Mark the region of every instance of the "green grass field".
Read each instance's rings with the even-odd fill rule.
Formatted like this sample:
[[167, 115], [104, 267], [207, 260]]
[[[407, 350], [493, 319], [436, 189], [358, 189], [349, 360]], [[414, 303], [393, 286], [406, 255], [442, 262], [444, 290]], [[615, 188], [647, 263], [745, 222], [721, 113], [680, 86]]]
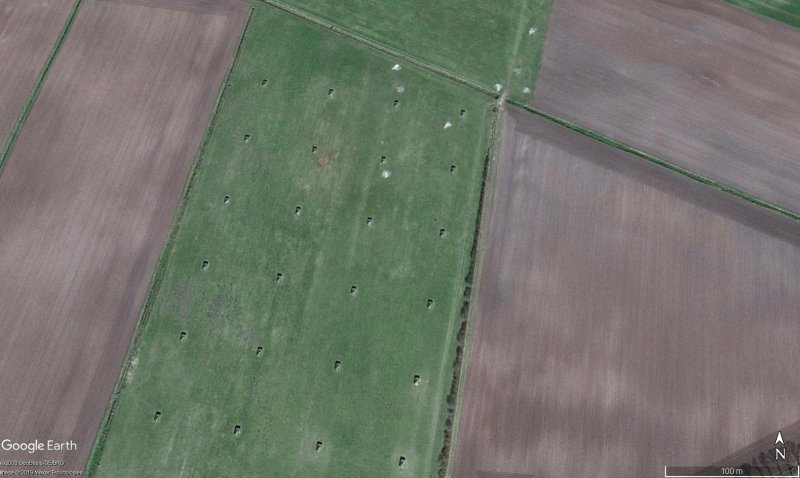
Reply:
[[180, 226], [160, 266], [163, 279], [155, 292], [126, 374], [107, 435], [102, 435], [89, 468], [98, 477], [145, 476], [189, 477], [250, 476], [356, 477], [433, 476], [437, 470], [457, 331], [493, 114], [489, 97], [404, 64], [399, 71], [392, 69], [396, 61], [364, 46], [267, 5], [256, 3], [216, 121], [192, 184]]
[[473, 0], [270, 0], [293, 7], [368, 39], [449, 71], [455, 75], [492, 89], [497, 83], [512, 96], [522, 97], [525, 87], [533, 92], [550, 6], [553, 0], [503, 0], [497, 1]]
[[800, 27], [800, 1], [794, 0], [725, 0], [729, 3], [733, 4], [795, 27]]

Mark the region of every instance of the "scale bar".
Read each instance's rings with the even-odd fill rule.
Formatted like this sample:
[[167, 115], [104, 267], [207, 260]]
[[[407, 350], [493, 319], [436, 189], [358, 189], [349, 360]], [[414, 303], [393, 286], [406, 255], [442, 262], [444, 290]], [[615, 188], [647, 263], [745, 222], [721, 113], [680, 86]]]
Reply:
[[[697, 469], [698, 474], [701, 470], [708, 470], [708, 467], [676, 467], [664, 466], [664, 474], [665, 478], [729, 478], [733, 477], [744, 478], [800, 478], [800, 465], [790, 465], [796, 468], [795, 474], [785, 475], [787, 474], [769, 475], [747, 475], [741, 474], [745, 471], [741, 468], [735, 467], [719, 467], [720, 474], [715, 475], [685, 474]], [[670, 469], [672, 469], [673, 474], [670, 473]]]

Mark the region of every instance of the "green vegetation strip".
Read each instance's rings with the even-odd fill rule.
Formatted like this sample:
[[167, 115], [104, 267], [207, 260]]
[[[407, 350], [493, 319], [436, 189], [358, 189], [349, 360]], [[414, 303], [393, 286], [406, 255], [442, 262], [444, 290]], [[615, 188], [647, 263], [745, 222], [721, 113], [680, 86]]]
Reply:
[[527, 0], [522, 3], [522, 9], [519, 15], [519, 21], [516, 42], [513, 46], [508, 67], [508, 75], [505, 89], [509, 98], [523, 102], [530, 101], [535, 89], [546, 39], [548, 22], [553, 0]]
[[[163, 282], [164, 274], [169, 264], [172, 247], [183, 219], [192, 189], [192, 186], [197, 169], [202, 160], [212, 132], [214, 128], [221, 104], [224, 97], [233, 67], [241, 52], [242, 38], [240, 40], [234, 60], [226, 75], [216, 100], [210, 120], [191, 170], [168, 237], [161, 251], [156, 269], [151, 280], [144, 306], [138, 322], [125, 360], [104, 416], [85, 470], [85, 476], [94, 476], [102, 456], [106, 440], [116, 411], [117, 401], [126, 383], [126, 378], [133, 365], [131, 361], [135, 358], [135, 353], [139, 348], [143, 332], [152, 313], [152, 307]], [[245, 22], [245, 31], [250, 21], [252, 9]]]
[[653, 156], [579, 125], [518, 102], [509, 99], [508, 103], [550, 120], [586, 136], [676, 172], [726, 193], [754, 204], [784, 215], [795, 220], [800, 220], [800, 214], [772, 203], [768, 202], [722, 183], [698, 174], [667, 161]]
[[800, 28], [800, 2], [793, 2], [782, 0], [725, 0], [729, 3], [794, 27]]
[[194, 175], [180, 224], [162, 260], [161, 274], [152, 292], [101, 443], [93, 458], [92, 476], [435, 476], [447, 413], [445, 401], [452, 379], [451, 369], [461, 317], [493, 112], [488, 97], [406, 64], [398, 72], [383, 54], [268, 6], [256, 3], [201, 162]]
[[459, 420], [463, 397], [464, 375], [467, 369], [472, 326], [476, 308], [473, 306], [478, 296], [478, 282], [475, 278], [480, 276], [482, 254], [487, 232], [483, 227], [483, 220], [488, 217], [491, 207], [498, 143], [502, 120], [501, 113], [502, 101], [494, 108], [489, 143], [484, 161], [480, 196], [470, 256], [469, 268], [465, 280], [466, 286], [464, 290], [462, 306], [460, 312], [460, 324], [456, 338], [456, 348], [453, 360], [451, 387], [446, 399], [447, 409], [442, 447], [439, 458], [438, 478], [452, 475], [452, 454], [456, 445]]
[[82, 0], [75, 0], [71, 10], [59, 35], [38, 77], [37, 78], [31, 91], [27, 98], [22, 110], [14, 124], [5, 144], [2, 150], [0, 150], [0, 172], [1, 172], [8, 156], [10, 155], [17, 137], [41, 89], [41, 87], [54, 60], [58, 53], [62, 44], [68, 33]]

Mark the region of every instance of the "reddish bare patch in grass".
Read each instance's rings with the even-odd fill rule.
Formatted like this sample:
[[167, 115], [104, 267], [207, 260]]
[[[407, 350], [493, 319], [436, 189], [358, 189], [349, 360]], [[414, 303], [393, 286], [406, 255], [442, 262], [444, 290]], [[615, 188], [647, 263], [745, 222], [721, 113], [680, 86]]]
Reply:
[[338, 152], [338, 149], [332, 149], [327, 151], [316, 161], [317, 165], [324, 167], [330, 165], [335, 158]]

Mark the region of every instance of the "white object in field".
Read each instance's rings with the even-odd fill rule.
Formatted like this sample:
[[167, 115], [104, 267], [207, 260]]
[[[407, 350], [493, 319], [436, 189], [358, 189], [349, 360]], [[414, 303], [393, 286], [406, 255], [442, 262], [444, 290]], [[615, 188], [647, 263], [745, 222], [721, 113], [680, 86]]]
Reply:
[[448, 121], [447, 121], [444, 126], [444, 129], [448, 129], [448, 128], [452, 127], [452, 123]]
[[400, 71], [401, 69], [401, 65], [399, 64], [395, 64], [392, 68], [393, 71]]
[[383, 178], [389, 178], [391, 176], [391, 172], [387, 170], [383, 170], [381, 175], [382, 175]]
[[537, 28], [533, 27], [531, 27], [528, 32], [529, 35], [532, 35], [536, 33], [537, 32]]
[[529, 94], [531, 90], [530, 89], [529, 87], [525, 87], [523, 90], [524, 95], [525, 94]]
[[404, 86], [401, 85], [396, 87], [396, 91], [399, 93], [403, 93], [404, 91]]
[[500, 92], [502, 88], [502, 85], [498, 83], [499, 84], [495, 84], [494, 87], [497, 92]]

